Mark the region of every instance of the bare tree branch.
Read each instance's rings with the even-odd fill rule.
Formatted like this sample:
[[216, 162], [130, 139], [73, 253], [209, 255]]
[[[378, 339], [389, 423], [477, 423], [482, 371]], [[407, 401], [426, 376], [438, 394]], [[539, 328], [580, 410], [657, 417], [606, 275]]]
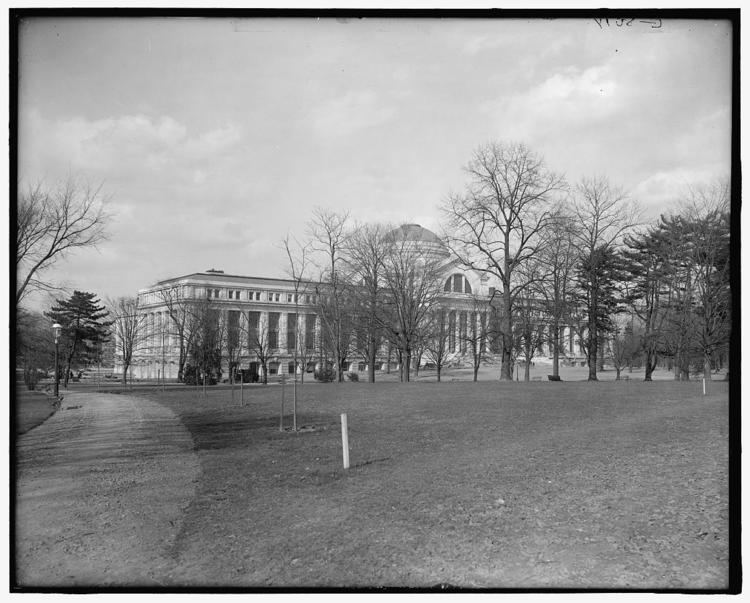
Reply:
[[58, 189], [51, 191], [45, 189], [42, 184], [27, 189], [18, 199], [18, 217], [16, 243], [16, 267], [19, 279], [16, 288], [17, 305], [29, 291], [51, 287], [40, 275], [76, 248], [95, 246], [107, 238], [106, 225], [110, 217], [103, 209], [102, 186], [94, 188], [76, 181], [71, 177]]

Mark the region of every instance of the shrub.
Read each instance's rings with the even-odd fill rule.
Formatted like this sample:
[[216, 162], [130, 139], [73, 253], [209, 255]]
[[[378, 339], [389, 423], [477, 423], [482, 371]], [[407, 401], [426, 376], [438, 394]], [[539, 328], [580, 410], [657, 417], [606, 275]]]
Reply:
[[[183, 383], [189, 385], [203, 385], [203, 380], [199, 367], [187, 364], [185, 367], [183, 374]], [[217, 381], [216, 376], [212, 374], [207, 376], [206, 383], [208, 385], [216, 385]]]
[[333, 382], [335, 379], [335, 373], [332, 367], [327, 367], [322, 369], [321, 369], [314, 372], [314, 378], [319, 381], [324, 382]]
[[354, 382], [358, 382], [359, 380], [359, 375], [356, 373], [350, 372], [346, 375], [348, 380]]

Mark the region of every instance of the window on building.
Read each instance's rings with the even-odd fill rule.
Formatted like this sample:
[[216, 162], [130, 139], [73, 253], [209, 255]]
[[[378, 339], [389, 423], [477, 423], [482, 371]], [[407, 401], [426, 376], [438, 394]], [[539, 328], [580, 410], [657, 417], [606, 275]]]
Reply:
[[305, 300], [306, 304], [310, 304], [311, 302], [311, 296], [307, 294]]
[[315, 330], [316, 314], [307, 314], [305, 320], [305, 350], [313, 350], [315, 342]]
[[449, 313], [449, 322], [448, 326], [449, 330], [448, 334], [449, 344], [449, 352], [454, 353], [456, 350], [456, 314], [455, 310]]
[[291, 362], [288, 362], [288, 372], [290, 375], [294, 375], [296, 371], [295, 368], [295, 364], [293, 361], [289, 361]]
[[270, 349], [278, 349], [279, 345], [278, 344], [280, 313], [278, 312], [270, 312], [268, 316], [269, 324], [269, 330], [268, 345]]
[[464, 275], [457, 273], [448, 278], [445, 283], [444, 288], [444, 292], [465, 293], [470, 294], [473, 292], [470, 284]]
[[455, 274], [453, 277], [453, 286], [452, 291], [458, 293], [463, 293], [463, 276], [459, 274]]
[[297, 315], [293, 313], [287, 314], [287, 350], [291, 352], [296, 348], [297, 324]]
[[257, 291], [259, 292], [255, 292], [255, 299], [256, 301], [260, 301], [261, 299], [261, 292]]
[[220, 296], [220, 290], [218, 289], [214, 289], [214, 296], [215, 298], [219, 298]]
[[227, 314], [227, 344], [230, 349], [237, 349], [239, 346], [239, 324], [240, 312], [235, 310], [230, 310]]
[[466, 353], [467, 349], [467, 338], [468, 334], [467, 329], [467, 313], [461, 311], [459, 321], [460, 345], [460, 349], [461, 353]]
[[250, 311], [248, 314], [248, 348], [252, 350], [256, 349], [259, 338], [260, 312], [254, 311]]
[[228, 299], [233, 299], [234, 290], [229, 290], [228, 293]]

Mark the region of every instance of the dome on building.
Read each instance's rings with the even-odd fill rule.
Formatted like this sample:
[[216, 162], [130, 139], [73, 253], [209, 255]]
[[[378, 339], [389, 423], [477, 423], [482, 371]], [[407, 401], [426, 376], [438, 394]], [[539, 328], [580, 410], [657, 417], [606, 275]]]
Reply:
[[395, 229], [388, 234], [387, 238], [393, 241], [407, 241], [413, 243], [426, 252], [436, 253], [440, 255], [448, 255], [449, 253], [445, 243], [433, 232], [425, 228], [418, 224], [404, 224]]
[[401, 240], [436, 243], [442, 246], [443, 244], [442, 240], [433, 232], [425, 228], [418, 224], [404, 224], [392, 232], [394, 239]]

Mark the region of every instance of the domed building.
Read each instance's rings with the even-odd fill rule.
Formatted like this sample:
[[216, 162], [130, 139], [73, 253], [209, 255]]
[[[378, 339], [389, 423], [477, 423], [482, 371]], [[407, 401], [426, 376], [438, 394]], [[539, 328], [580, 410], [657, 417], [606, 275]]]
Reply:
[[[316, 283], [307, 283], [300, 289], [293, 280], [225, 274], [222, 270], [212, 269], [161, 281], [138, 292], [139, 311], [143, 313], [146, 333], [143, 346], [135, 354], [130, 373], [136, 379], [177, 379], [183, 377], [187, 361], [184, 341], [179, 335], [186, 326], [178, 323], [196, 307], [209, 306], [223, 332], [222, 357], [217, 377], [225, 379], [229, 373], [241, 372], [244, 379], [254, 381], [261, 377], [313, 371], [324, 361], [322, 348], [321, 294]], [[418, 224], [403, 224], [386, 235], [386, 241], [416, 252], [415, 264], [433, 261], [437, 289], [431, 303], [444, 319], [445, 349], [440, 361], [443, 366], [472, 366], [472, 346], [481, 345], [488, 355], [494, 350], [493, 337], [490, 331], [491, 305], [498, 284], [494, 278], [463, 267], [438, 235]], [[345, 372], [355, 373], [367, 371], [367, 363], [355, 344], [342, 367]], [[391, 347], [384, 343], [377, 355], [376, 370], [388, 370], [394, 366]], [[581, 355], [580, 349], [574, 350], [572, 330], [568, 330], [566, 355]], [[422, 355], [414, 360], [423, 366], [435, 363], [424, 349]]]
[[418, 224], [404, 224], [393, 230], [386, 236], [386, 240], [390, 242], [404, 242], [413, 243], [422, 253], [449, 258], [450, 252], [442, 239], [433, 232], [425, 228]]

